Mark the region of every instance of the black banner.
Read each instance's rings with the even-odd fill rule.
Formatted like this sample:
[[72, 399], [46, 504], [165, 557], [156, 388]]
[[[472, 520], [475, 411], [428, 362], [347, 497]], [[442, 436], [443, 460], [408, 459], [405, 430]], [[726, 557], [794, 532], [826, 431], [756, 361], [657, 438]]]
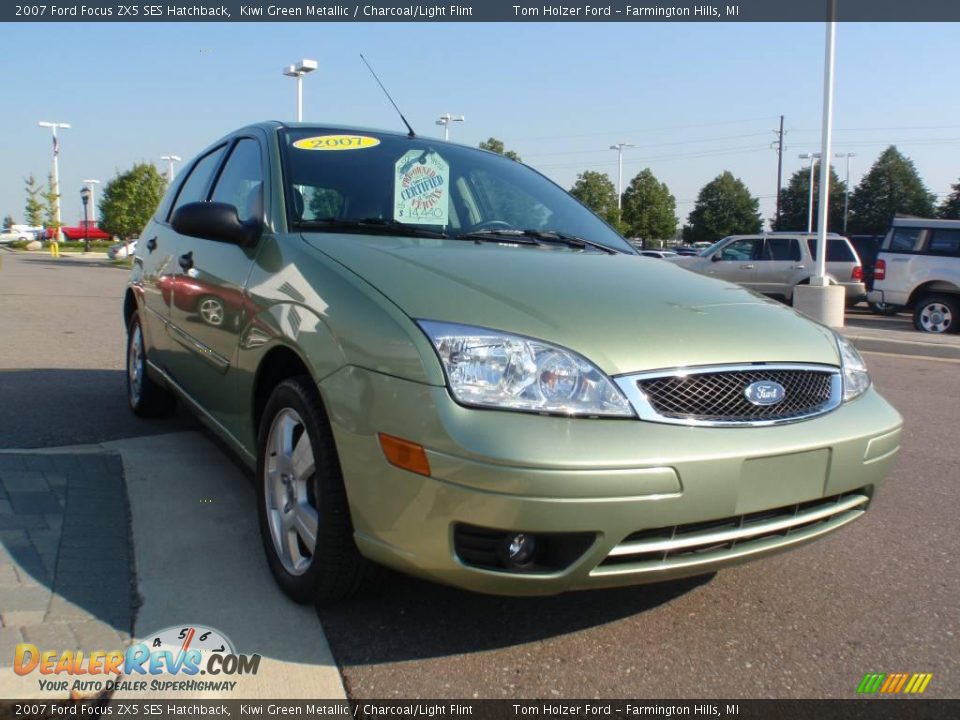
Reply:
[[[744, 22], [767, 21], [823, 21], [828, 19], [831, 3], [827, 0], [736, 0], [714, 4], [642, 0], [587, 3], [551, 0], [532, 2], [525, 0], [470, 0], [454, 3], [421, 3], [398, 0], [374, 0], [366, 2], [344, 2], [337, 0], [276, 0], [265, 2], [253, 0], [167, 0], [155, 3], [128, 3], [105, 0], [82, 2], [68, 0], [61, 2], [4, 2], [0, 8], [0, 20], [18, 22], [198, 22], [583, 22]], [[960, 21], [960, 3], [955, 0], [836, 0], [836, 20], [843, 21]]]
[[960, 700], [928, 700], [917, 698], [863, 698], [848, 700], [583, 700], [353, 700], [349, 701], [307, 700], [136, 700], [103, 699], [95, 701], [53, 702], [38, 700], [12, 701], [0, 699], [0, 720], [48, 720], [52, 718], [154, 718], [161, 720], [176, 718], [223, 718], [294, 717], [318, 720], [333, 718], [369, 720], [387, 718], [394, 720], [434, 719], [508, 720], [536, 718], [540, 720], [625, 718], [635, 720], [650, 718], [735, 718], [741, 720], [937, 720], [960, 717]]

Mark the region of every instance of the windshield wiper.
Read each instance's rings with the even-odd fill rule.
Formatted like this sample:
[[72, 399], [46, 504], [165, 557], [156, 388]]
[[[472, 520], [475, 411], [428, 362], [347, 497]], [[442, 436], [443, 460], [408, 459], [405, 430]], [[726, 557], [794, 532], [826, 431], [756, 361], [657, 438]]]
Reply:
[[484, 229], [458, 235], [455, 239], [470, 239], [480, 242], [484, 241], [501, 242], [505, 240], [509, 242], [532, 245], [555, 244], [562, 244], [575, 249], [591, 248], [610, 254], [620, 254], [615, 249], [599, 243], [566, 233], [555, 230], [513, 229]]
[[328, 231], [352, 231], [434, 238], [445, 238], [449, 237], [446, 233], [412, 224], [390, 219], [370, 217], [372, 218], [350, 219], [329, 217], [305, 221], [301, 221], [296, 224], [297, 229]]

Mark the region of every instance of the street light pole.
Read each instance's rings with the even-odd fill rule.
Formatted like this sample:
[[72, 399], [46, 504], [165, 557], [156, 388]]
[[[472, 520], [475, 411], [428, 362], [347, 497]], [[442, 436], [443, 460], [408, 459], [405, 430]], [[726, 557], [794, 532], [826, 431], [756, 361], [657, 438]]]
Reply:
[[95, 186], [101, 183], [100, 181], [95, 179], [86, 179], [82, 181], [90, 190], [90, 214], [92, 217], [94, 222], [96, 222], [97, 214], [96, 200], [95, 196], [96, 190]]
[[297, 84], [296, 90], [297, 102], [297, 122], [302, 122], [302, 80], [303, 76], [314, 71], [319, 67], [317, 61], [308, 59], [302, 59], [299, 64], [295, 65], [292, 64], [283, 69], [283, 75], [296, 78]]
[[829, 176], [830, 166], [829, 159], [832, 154], [832, 134], [835, 70], [835, 43], [836, 33], [835, 10], [835, 0], [831, 4], [832, 11], [826, 28], [823, 113], [822, 120], [822, 143], [820, 157], [829, 160], [825, 165], [821, 159], [818, 218], [818, 234], [817, 241], [818, 251], [816, 276], [810, 280], [812, 285], [827, 285], [826, 268], [827, 233], [830, 177]]
[[174, 155], [163, 155], [160, 159], [168, 162], [168, 173], [167, 175], [168, 183], [172, 182], [174, 177], [174, 163], [182, 161], [180, 156]]
[[54, 227], [53, 245], [52, 254], [59, 256], [59, 246], [60, 228], [62, 226], [61, 209], [59, 187], [59, 167], [58, 163], [59, 147], [59, 142], [57, 134], [57, 129], [71, 129], [70, 123], [42, 121], [37, 123], [41, 127], [47, 127], [52, 130], [53, 146], [53, 187], [51, 188], [54, 196]]
[[855, 153], [851, 153], [838, 153], [834, 156], [838, 158], [846, 157], [846, 173], [845, 182], [844, 203], [843, 232], [845, 236], [847, 232], [849, 205], [850, 183], [850, 178], [851, 158], [855, 156]]
[[621, 209], [622, 211], [623, 177], [623, 152], [624, 148], [635, 147], [634, 144], [620, 142], [614, 145], [611, 145], [609, 149], [616, 150], [618, 154], [618, 220]]
[[89, 252], [89, 207], [91, 192], [89, 187], [85, 186], [80, 191], [84, 214], [84, 253]]
[[444, 112], [436, 122], [437, 125], [442, 125], [444, 128], [444, 140], [449, 141], [449, 126], [450, 122], [464, 122], [466, 117], [462, 115], [456, 116]]
[[813, 213], [814, 189], [814, 169], [816, 161], [821, 157], [821, 153], [804, 153], [797, 156], [801, 159], [810, 159], [809, 176], [809, 188], [808, 211], [808, 218], [807, 233], [812, 233]]

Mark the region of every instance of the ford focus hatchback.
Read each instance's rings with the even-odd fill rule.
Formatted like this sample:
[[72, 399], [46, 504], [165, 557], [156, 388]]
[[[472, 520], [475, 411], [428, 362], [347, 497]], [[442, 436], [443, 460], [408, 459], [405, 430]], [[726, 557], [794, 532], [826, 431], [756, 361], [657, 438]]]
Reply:
[[814, 541], [863, 515], [898, 453], [901, 417], [873, 388], [858, 351], [835, 332], [740, 287], [642, 257], [612, 229], [551, 181], [509, 158], [432, 139], [368, 130], [269, 123], [244, 128], [216, 142], [184, 168], [140, 237], [124, 303], [129, 405], [139, 415], [168, 413], [179, 398], [256, 471], [259, 520], [266, 556], [279, 585], [296, 601], [332, 602], [354, 593], [375, 563], [478, 592], [524, 595], [643, 583], [704, 573]]

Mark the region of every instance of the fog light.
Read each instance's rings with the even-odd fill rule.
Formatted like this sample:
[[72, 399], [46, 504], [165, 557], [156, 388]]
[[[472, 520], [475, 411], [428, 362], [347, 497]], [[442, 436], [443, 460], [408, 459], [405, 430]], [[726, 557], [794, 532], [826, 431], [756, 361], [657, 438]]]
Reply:
[[524, 533], [515, 533], [507, 536], [504, 541], [501, 547], [501, 556], [506, 565], [510, 567], [518, 567], [530, 564], [533, 560], [537, 550], [537, 544], [535, 536]]

